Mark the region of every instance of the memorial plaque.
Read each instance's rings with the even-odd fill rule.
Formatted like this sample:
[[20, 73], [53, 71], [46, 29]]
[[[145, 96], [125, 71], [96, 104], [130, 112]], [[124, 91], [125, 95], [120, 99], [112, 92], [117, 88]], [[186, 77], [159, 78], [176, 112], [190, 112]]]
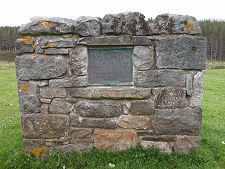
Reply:
[[92, 84], [95, 83], [121, 83], [132, 82], [133, 67], [132, 64], [132, 48], [122, 48], [124, 49], [119, 48], [109, 49], [107, 48], [103, 49], [97, 48], [99, 49], [89, 49], [89, 61], [88, 78], [88, 82]]

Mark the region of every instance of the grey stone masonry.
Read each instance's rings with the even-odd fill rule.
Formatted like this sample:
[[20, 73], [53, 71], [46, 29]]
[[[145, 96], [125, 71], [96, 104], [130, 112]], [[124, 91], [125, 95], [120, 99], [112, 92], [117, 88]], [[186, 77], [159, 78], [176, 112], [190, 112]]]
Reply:
[[128, 12], [116, 14], [107, 14], [103, 18], [84, 16], [74, 19], [70, 19], [54, 17], [34, 17], [28, 24], [22, 25], [18, 32], [22, 35], [16, 42], [16, 49], [17, 55], [15, 60], [19, 102], [22, 114], [21, 119], [22, 132], [25, 152], [32, 154], [38, 148], [44, 153], [51, 154], [55, 152], [66, 153], [89, 151], [94, 147], [98, 149], [104, 149], [108, 151], [119, 151], [134, 147], [139, 144], [146, 148], [153, 146], [167, 153], [177, 152], [182, 153], [190, 153], [199, 148], [201, 143], [202, 119], [202, 105], [204, 81], [204, 70], [206, 66], [206, 39], [197, 35], [201, 33], [198, 21], [193, 17], [185, 15], [164, 14], [157, 16], [153, 23], [148, 23], [144, 15], [138, 12]]

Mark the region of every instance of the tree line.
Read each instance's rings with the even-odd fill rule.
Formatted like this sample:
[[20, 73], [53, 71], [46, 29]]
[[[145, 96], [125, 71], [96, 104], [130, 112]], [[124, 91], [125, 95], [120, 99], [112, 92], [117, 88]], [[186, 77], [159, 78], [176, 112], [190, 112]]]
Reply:
[[0, 27], [0, 52], [10, 51], [14, 51], [15, 49], [15, 41], [19, 36], [18, 31], [19, 27], [11, 27], [7, 26], [4, 26]]
[[[209, 20], [204, 20], [200, 21], [200, 26], [202, 31], [201, 35], [207, 38], [207, 59], [210, 60], [221, 60], [225, 61], [225, 21]], [[15, 27], [4, 26], [0, 27], [0, 52], [5, 51], [14, 51], [15, 49], [15, 40], [20, 37], [19, 36], [18, 31], [19, 27], [17, 26]], [[153, 21], [151, 17], [148, 21], [151, 22]]]

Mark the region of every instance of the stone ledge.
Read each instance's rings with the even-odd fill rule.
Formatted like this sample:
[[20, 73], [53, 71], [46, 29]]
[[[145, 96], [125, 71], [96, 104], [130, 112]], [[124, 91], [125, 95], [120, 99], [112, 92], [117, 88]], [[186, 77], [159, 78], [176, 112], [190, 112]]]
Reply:
[[94, 37], [80, 38], [77, 43], [77, 44], [81, 45], [94, 46], [130, 46], [152, 46], [152, 43], [150, 39], [146, 36], [134, 36], [125, 35], [121, 36], [108, 36]]
[[151, 95], [151, 89], [149, 88], [143, 88], [125, 87], [88, 87], [86, 88], [67, 88], [66, 90], [68, 95], [69, 95], [72, 97], [79, 98], [98, 99], [145, 99], [150, 97]]

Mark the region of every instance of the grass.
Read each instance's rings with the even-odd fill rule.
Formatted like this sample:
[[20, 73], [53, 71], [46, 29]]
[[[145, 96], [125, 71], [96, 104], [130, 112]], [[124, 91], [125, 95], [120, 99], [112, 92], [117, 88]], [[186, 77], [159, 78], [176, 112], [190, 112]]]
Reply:
[[18, 169], [35, 168], [63, 168], [65, 165], [65, 168], [110, 168], [108, 163], [115, 164], [116, 168], [133, 168], [137, 169], [150, 168], [152, 169], [157, 168], [183, 168], [209, 168], [216, 169], [225, 168], [225, 145], [221, 143], [225, 140], [225, 69], [211, 70], [206, 70], [204, 91], [203, 112], [203, 121], [202, 144], [200, 150], [194, 153], [187, 155], [172, 153], [171, 155], [160, 153], [157, 149], [151, 148], [144, 150], [139, 146], [134, 149], [130, 149], [126, 151], [109, 153], [102, 151], [100, 152], [94, 149], [89, 153], [80, 154], [76, 153], [69, 155], [63, 155], [56, 153], [45, 159], [36, 159], [30, 156], [28, 157], [24, 156], [20, 123], [20, 114], [17, 92], [16, 79], [14, 67], [14, 63], [0, 62], [0, 169], [14, 168]]

